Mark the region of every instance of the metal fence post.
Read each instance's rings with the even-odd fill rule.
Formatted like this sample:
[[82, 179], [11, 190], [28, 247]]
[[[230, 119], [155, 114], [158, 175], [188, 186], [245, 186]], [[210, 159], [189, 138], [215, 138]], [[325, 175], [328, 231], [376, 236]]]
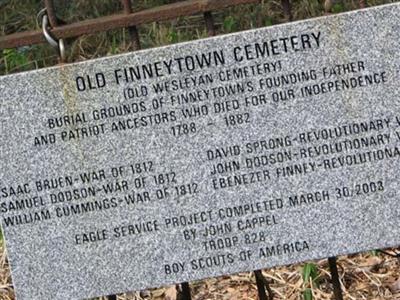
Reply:
[[334, 294], [335, 300], [343, 300], [343, 296], [341, 287], [339, 279], [338, 271], [337, 266], [337, 258], [335, 257], [329, 257], [328, 260], [329, 267], [331, 274], [332, 281]]
[[45, 0], [45, 5], [47, 13], [51, 27], [56, 27], [59, 25], [58, 22], [55, 11], [54, 2], [53, 0]]
[[265, 278], [261, 270], [258, 270], [254, 271], [258, 293], [259, 300], [273, 300], [274, 296], [272, 291], [267, 280]]
[[216, 34], [214, 22], [213, 16], [211, 12], [209, 11], [204, 13], [204, 17], [207, 30], [208, 35], [211, 36], [215, 36]]
[[[133, 50], [139, 50], [141, 47], [140, 43], [140, 39], [137, 27], [135, 26], [129, 26], [128, 29], [132, 45]], [[130, 14], [132, 13], [132, 9], [130, 0], [122, 0], [122, 4], [124, 8], [124, 13], [126, 14]]]
[[293, 16], [292, 13], [290, 0], [281, 0], [283, 10], [286, 20], [287, 21], [291, 21], [293, 20]]
[[181, 286], [180, 297], [177, 299], [182, 300], [191, 300], [191, 292], [190, 287], [188, 282], [184, 282], [179, 286]]

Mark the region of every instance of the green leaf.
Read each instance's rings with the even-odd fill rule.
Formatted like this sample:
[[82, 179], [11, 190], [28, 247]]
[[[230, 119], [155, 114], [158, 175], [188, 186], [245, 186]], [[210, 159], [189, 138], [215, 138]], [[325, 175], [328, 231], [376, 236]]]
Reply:
[[173, 28], [168, 34], [168, 41], [171, 43], [177, 43], [179, 41], [179, 37], [177, 31], [176, 32]]
[[269, 16], [267, 16], [264, 21], [264, 25], [267, 26], [272, 26], [274, 23], [273, 18]]
[[308, 288], [304, 290], [303, 295], [304, 300], [313, 300], [312, 292], [311, 289]]
[[370, 254], [373, 256], [379, 256], [379, 251], [377, 250], [373, 250], [369, 252], [371, 253]]
[[15, 49], [3, 49], [2, 53], [5, 59], [6, 65], [6, 72], [16, 69], [23, 69], [23, 66], [27, 65], [29, 62], [27, 57], [25, 53], [26, 52], [26, 48], [22, 47], [23, 48]]
[[234, 17], [233, 16], [229, 16], [225, 18], [223, 22], [223, 27], [226, 32], [230, 32], [238, 30], [237, 29], [237, 23]]
[[313, 277], [312, 276], [315, 271], [316, 273], [316, 268], [315, 264], [310, 263], [306, 263], [303, 268], [302, 273], [303, 281], [305, 282], [309, 282], [310, 278], [313, 279]]
[[337, 3], [333, 5], [332, 10], [333, 13], [340, 13], [345, 11], [344, 7], [342, 3]]
[[313, 263], [306, 263], [303, 268], [302, 273], [303, 280], [306, 284], [307, 283], [311, 280], [315, 286], [317, 286], [319, 285], [318, 278], [319, 274], [318, 273], [318, 266]]

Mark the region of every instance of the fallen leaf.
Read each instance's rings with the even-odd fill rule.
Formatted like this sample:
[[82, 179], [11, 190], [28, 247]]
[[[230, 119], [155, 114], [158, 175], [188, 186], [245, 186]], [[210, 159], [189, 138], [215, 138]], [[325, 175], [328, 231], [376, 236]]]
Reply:
[[177, 298], [177, 291], [175, 287], [176, 286], [172, 286], [168, 288], [165, 291], [164, 296], [164, 300], [176, 300]]
[[390, 286], [390, 290], [394, 293], [400, 292], [400, 278], [392, 284]]

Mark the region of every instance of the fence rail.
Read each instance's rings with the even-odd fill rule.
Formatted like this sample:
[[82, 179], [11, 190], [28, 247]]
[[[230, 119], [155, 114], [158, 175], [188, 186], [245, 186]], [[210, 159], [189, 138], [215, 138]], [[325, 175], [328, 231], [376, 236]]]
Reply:
[[[53, 0], [45, 0], [46, 13], [51, 26], [50, 33], [56, 40], [78, 37], [84, 35], [102, 32], [117, 29], [127, 28], [131, 39], [133, 50], [140, 49], [140, 40], [137, 26], [144, 24], [161, 21], [165, 21], [182, 17], [199, 14], [203, 14], [208, 35], [213, 37], [216, 33], [212, 12], [230, 7], [246, 4], [252, 4], [261, 3], [268, 0], [188, 0], [135, 12], [132, 12], [131, 0], [121, 0], [123, 11], [119, 14], [111, 15], [64, 25], [60, 25], [57, 17]], [[0, 36], [0, 49], [13, 48], [30, 45], [43, 43], [47, 43], [42, 30], [34, 30], [15, 33], [3, 36]], [[259, 269], [254, 271], [258, 292], [259, 300], [272, 300], [274, 297], [268, 282]], [[336, 300], [343, 300], [336, 262], [336, 257], [330, 257], [328, 260], [331, 274], [334, 296]], [[180, 295], [180, 300], [191, 300], [190, 284], [186, 282], [177, 286], [177, 290]], [[287, 21], [291, 21], [293, 17], [290, 0], [281, 0], [282, 11]], [[327, 14], [331, 7], [332, 0], [325, 0], [325, 9]], [[359, 7], [363, 9], [366, 5], [366, 0], [359, 0]], [[110, 300], [117, 300], [117, 295], [111, 295], [107, 297]]]

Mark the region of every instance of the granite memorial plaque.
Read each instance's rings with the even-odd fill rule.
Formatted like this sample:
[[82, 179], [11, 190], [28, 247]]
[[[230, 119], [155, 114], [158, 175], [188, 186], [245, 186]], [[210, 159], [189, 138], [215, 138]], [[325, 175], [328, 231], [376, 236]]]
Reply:
[[166, 285], [180, 282], [392, 246], [400, 245], [400, 89], [400, 4], [392, 4], [369, 9], [116, 56], [8, 76], [0, 77], [1, 162], [0, 185], [0, 212], [18, 300], [65, 299], [80, 299]]

